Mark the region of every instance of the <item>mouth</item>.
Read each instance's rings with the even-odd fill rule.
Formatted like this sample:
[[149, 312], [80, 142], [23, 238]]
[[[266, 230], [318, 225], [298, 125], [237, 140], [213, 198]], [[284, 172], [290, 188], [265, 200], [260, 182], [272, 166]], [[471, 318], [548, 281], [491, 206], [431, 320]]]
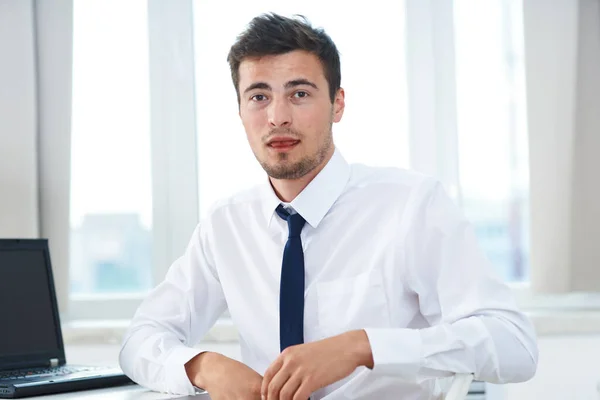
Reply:
[[283, 152], [288, 151], [292, 149], [300, 143], [300, 140], [296, 140], [287, 138], [285, 139], [277, 139], [270, 141], [267, 145], [267, 147], [275, 151], [279, 152]]

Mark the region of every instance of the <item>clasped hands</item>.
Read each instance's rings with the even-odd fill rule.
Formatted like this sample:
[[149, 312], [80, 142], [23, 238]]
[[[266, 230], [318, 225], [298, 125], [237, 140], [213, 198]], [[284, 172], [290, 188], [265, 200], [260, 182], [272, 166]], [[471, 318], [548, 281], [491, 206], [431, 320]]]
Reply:
[[373, 359], [368, 338], [364, 330], [356, 330], [319, 341], [289, 347], [283, 351], [265, 372], [264, 377], [242, 363], [215, 353], [203, 353], [185, 366], [190, 379], [196, 386], [204, 388], [209, 392], [212, 400], [238, 400], [242, 399], [255, 400], [306, 400], [313, 392], [336, 382], [348, 376], [359, 366], [373, 367]]

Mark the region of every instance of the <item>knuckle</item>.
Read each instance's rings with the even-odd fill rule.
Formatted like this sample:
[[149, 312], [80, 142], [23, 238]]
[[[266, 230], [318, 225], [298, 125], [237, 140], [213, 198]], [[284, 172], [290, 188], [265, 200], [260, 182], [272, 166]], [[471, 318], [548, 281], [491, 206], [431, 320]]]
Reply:
[[312, 386], [314, 380], [314, 376], [310, 373], [308, 373], [303, 376], [305, 378], [303, 379], [306, 385]]
[[283, 352], [281, 354], [282, 357], [286, 359], [290, 357], [293, 352], [293, 346], [290, 346], [283, 350]]
[[289, 355], [286, 360], [285, 366], [293, 366], [297, 365], [298, 360], [296, 359], [298, 358], [293, 355]]
[[301, 365], [299, 365], [295, 368], [294, 373], [295, 375], [302, 379], [304, 379], [306, 373], [306, 369]]
[[300, 361], [300, 354], [292, 348], [287, 348], [288, 352], [284, 355], [284, 358], [285, 364], [297, 365]]

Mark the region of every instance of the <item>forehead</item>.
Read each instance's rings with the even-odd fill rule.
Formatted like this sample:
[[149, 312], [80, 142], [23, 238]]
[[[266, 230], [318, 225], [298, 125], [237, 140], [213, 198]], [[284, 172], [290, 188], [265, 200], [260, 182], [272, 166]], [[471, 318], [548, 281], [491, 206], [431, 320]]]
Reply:
[[240, 90], [244, 90], [245, 87], [256, 82], [263, 82], [271, 84], [271, 86], [282, 86], [288, 81], [292, 79], [305, 78], [316, 83], [320, 83], [325, 81], [324, 70], [319, 58], [315, 55], [304, 51], [299, 50], [279, 55], [269, 55], [260, 57], [244, 59], [240, 64], [239, 69], [239, 82]]

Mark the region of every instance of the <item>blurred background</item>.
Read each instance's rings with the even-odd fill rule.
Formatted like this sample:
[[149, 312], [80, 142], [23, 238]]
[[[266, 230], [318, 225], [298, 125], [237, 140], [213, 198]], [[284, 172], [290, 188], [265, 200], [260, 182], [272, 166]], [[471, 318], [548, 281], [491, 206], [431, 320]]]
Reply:
[[[339, 48], [347, 107], [343, 121], [334, 126], [334, 141], [349, 162], [416, 169], [438, 177], [475, 226], [479, 242], [499, 275], [512, 286], [518, 301], [534, 321], [541, 345], [539, 374], [530, 383], [488, 387], [487, 399], [596, 399], [600, 372], [600, 209], [600, 0], [398, 0], [346, 1], [72, 0], [0, 0], [0, 237], [49, 237], [66, 343], [75, 358], [114, 361], [122, 332], [144, 295], [161, 280], [171, 263], [184, 251], [192, 231], [214, 201], [266, 179], [248, 146], [237, 112], [237, 102], [226, 57], [232, 43], [252, 17], [265, 12], [305, 15], [314, 26], [324, 27]], [[226, 313], [204, 340], [234, 356], [238, 354], [235, 329]]]

